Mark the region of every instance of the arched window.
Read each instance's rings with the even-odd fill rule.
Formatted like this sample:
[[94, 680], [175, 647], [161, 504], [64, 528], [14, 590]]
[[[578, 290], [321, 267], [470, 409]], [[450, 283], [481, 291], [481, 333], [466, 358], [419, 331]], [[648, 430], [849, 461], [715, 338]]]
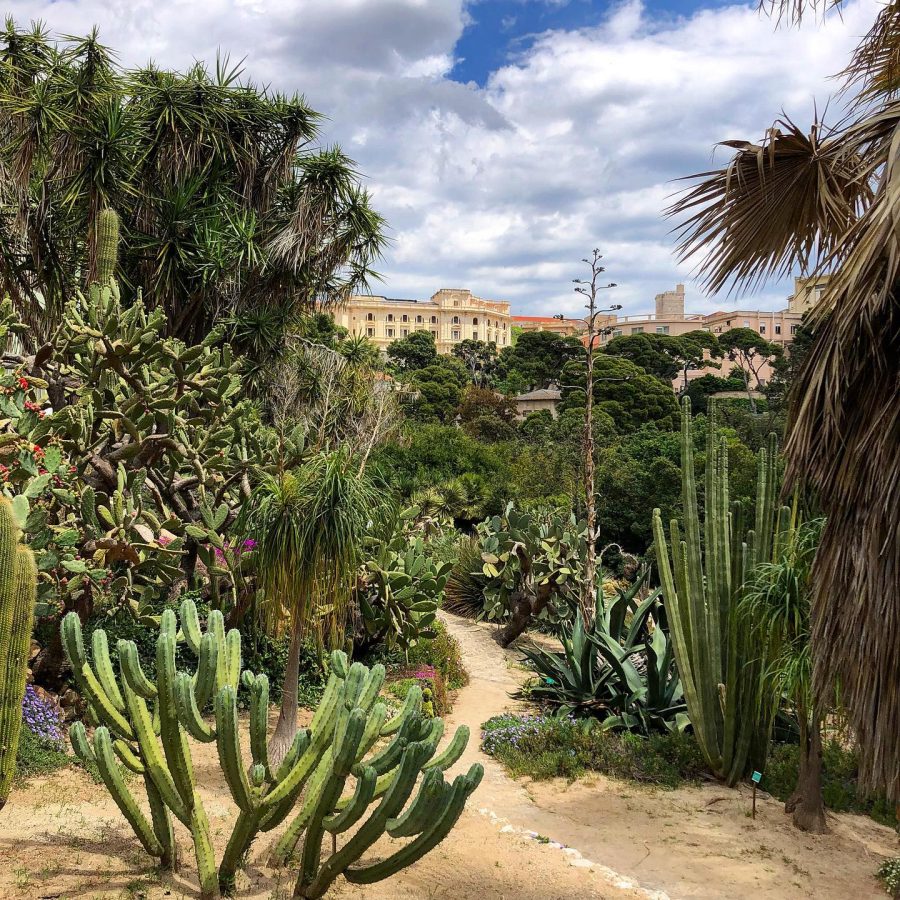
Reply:
[[437, 324], [437, 316], [433, 315], [431, 317], [431, 324]]
[[423, 323], [423, 318], [421, 315], [417, 315], [416, 318], [416, 323], [419, 324]]
[[408, 322], [409, 320], [409, 318], [407, 314], [403, 314], [402, 317], [402, 322]]
[[461, 322], [460, 321], [459, 316], [453, 316], [452, 320], [452, 324], [457, 325]]
[[479, 321], [477, 317], [474, 317], [473, 320], [472, 324], [476, 327], [479, 323]]
[[367, 313], [366, 320], [371, 322], [375, 320], [374, 314], [370, 312], [371, 313]]
[[388, 322], [392, 322], [394, 321], [394, 317], [392, 313], [388, 313], [387, 316], [387, 320]]

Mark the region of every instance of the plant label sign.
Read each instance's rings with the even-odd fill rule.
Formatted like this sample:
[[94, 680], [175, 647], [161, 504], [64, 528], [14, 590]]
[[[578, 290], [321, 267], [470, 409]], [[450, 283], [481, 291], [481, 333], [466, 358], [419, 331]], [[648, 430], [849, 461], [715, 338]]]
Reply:
[[753, 771], [751, 778], [754, 784], [759, 784], [761, 780], [762, 773], [758, 771]]

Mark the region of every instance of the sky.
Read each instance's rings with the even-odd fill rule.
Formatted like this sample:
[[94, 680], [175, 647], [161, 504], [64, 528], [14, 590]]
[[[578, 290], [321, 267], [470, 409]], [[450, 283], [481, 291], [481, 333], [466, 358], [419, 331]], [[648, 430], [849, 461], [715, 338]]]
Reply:
[[707, 297], [692, 277], [694, 264], [676, 261], [672, 226], [662, 211], [680, 186], [676, 180], [727, 161], [727, 152], [714, 146], [721, 139], [758, 139], [783, 111], [805, 127], [839, 87], [834, 78], [875, 16], [876, 0], [849, 0], [840, 16], [780, 30], [752, 5], [666, 0], [607, 2], [583, 0], [8, 0], [6, 9], [21, 25], [38, 18], [55, 34], [84, 34], [93, 23], [124, 65], [157, 64], [182, 70], [198, 59], [214, 62], [218, 51], [242, 61], [246, 79], [303, 96], [323, 115], [322, 143], [338, 143], [355, 160], [377, 208], [388, 220], [390, 242], [372, 290], [390, 296], [424, 300], [441, 287], [469, 288], [477, 296], [511, 301], [515, 314], [580, 314], [582, 300], [571, 282], [585, 273], [581, 260], [597, 246], [617, 287], [609, 296], [628, 315], [652, 311], [655, 294], [685, 282], [689, 311], [783, 308], [790, 284], [772, 283], [753, 295]]

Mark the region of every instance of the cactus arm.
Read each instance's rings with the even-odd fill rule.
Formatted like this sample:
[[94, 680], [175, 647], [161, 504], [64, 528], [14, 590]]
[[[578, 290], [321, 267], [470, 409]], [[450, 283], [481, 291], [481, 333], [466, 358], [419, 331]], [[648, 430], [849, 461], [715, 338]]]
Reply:
[[387, 709], [385, 703], [378, 703], [371, 709], [365, 732], [358, 751], [358, 760], [365, 756], [379, 739], [387, 714]]
[[261, 675], [255, 679], [251, 689], [249, 730], [250, 736], [251, 755], [254, 763], [263, 767], [266, 779], [271, 780], [267, 743], [267, 724], [269, 689], [268, 679], [265, 675]]
[[193, 679], [193, 689], [198, 709], [202, 711], [215, 692], [217, 672], [218, 646], [215, 636], [207, 631], [202, 637], [199, 645], [198, 664], [196, 673]]
[[144, 782], [151, 813], [152, 824], [154, 833], [162, 849], [162, 854], [160, 858], [160, 865], [163, 869], [174, 870], [177, 865], [177, 845], [175, 841], [171, 815], [153, 779], [147, 771], [144, 775]]
[[240, 681], [241, 661], [241, 638], [238, 629], [232, 629], [226, 634], [225, 645], [225, 661], [226, 659], [225, 671], [228, 685], [229, 684], [236, 692]]
[[125, 713], [125, 704], [116, 681], [115, 675], [109, 652], [107, 636], [105, 630], [97, 629], [93, 632], [91, 641], [94, 666], [98, 678], [104, 690], [115, 708], [121, 713]]
[[456, 763], [462, 755], [468, 742], [470, 734], [469, 726], [461, 725], [457, 730], [445, 749], [422, 767], [425, 772], [434, 769], [443, 771]]
[[255, 806], [249, 782], [241, 757], [238, 727], [236, 694], [234, 689], [230, 684], [225, 686], [216, 694], [215, 705], [218, 755], [227, 784], [236, 803], [242, 812], [251, 813]]
[[315, 813], [334, 767], [333, 752], [330, 748], [322, 758], [309, 780], [300, 810], [273, 847], [272, 858], [278, 866], [285, 864], [292, 854], [299, 840]]
[[141, 666], [136, 645], [133, 641], [120, 639], [117, 646], [120, 662], [120, 670], [122, 678], [126, 681], [133, 691], [146, 700], [156, 699], [157, 693], [156, 686], [148, 680]]
[[406, 837], [418, 834], [434, 819], [435, 809], [442, 806], [445, 793], [450, 787], [444, 780], [442, 771], [438, 769], [431, 769], [424, 776], [415, 799], [401, 815], [389, 820], [386, 825], [387, 834], [393, 838]]
[[331, 670], [337, 680], [343, 681], [347, 677], [348, 671], [348, 656], [342, 651], [336, 650], [331, 653]]
[[371, 708], [377, 699], [384, 682], [385, 676], [385, 669], [383, 665], [377, 664], [370, 669], [369, 674], [359, 698], [357, 705], [367, 712]]
[[394, 734], [400, 729], [407, 718], [412, 715], [419, 715], [421, 711], [422, 696], [421, 689], [416, 686], [408, 691], [402, 707], [399, 713], [385, 724], [381, 731], [381, 736], [389, 736]]
[[[370, 884], [391, 876], [417, 861], [429, 852], [447, 836], [460, 817], [468, 797], [480, 782], [483, 772], [480, 765], [476, 764], [467, 776], [458, 776], [453, 785], [449, 799], [429, 828], [421, 833], [417, 838], [387, 858], [379, 862], [365, 867], [350, 868], [343, 873], [348, 881], [355, 884]], [[323, 894], [311, 894], [310, 897], [319, 897]]]
[[194, 601], [189, 598], [185, 598], [180, 607], [180, 612], [181, 630], [184, 636], [186, 642], [191, 651], [195, 656], [199, 656], [200, 650], [200, 644], [202, 637], [198, 613]]
[[79, 760], [89, 767], [98, 765], [92, 748], [87, 738], [83, 723], [79, 721], [75, 721], [69, 729], [69, 736], [74, 751]]
[[147, 853], [158, 858], [162, 856], [163, 850], [151, 826], [139, 809], [133, 796], [126, 786], [125, 781], [115, 759], [109, 732], [106, 727], [102, 726], [95, 730], [93, 740], [93, 748], [98, 770], [104, 783], [116, 804], [132, 828]]
[[297, 732], [292, 743], [281, 764], [275, 774], [275, 781], [280, 782], [291, 770], [308, 747], [310, 742], [310, 731], [302, 729]]
[[400, 763], [388, 789], [377, 808], [347, 842], [323, 864], [315, 880], [309, 885], [302, 884], [299, 878], [295, 890], [295, 896], [314, 898], [322, 897], [338, 875], [359, 859], [378, 839], [384, 831], [387, 821], [396, 816], [405, 804], [415, 786], [417, 774], [424, 759], [423, 747], [417, 744], [410, 744], [405, 749]]
[[[141, 756], [148, 774], [153, 780], [165, 804], [183, 824], [189, 825], [188, 814], [175, 786], [159, 747], [150, 714], [145, 701], [124, 681], [123, 690], [130, 717], [133, 723]], [[124, 667], [120, 656], [120, 669]]]
[[116, 755], [125, 767], [133, 773], [142, 775], [146, 772], [146, 768], [140, 759], [126, 742], [120, 739], [113, 741], [113, 749]]
[[345, 801], [342, 808], [324, 821], [325, 828], [332, 834], [337, 834], [349, 830], [362, 816], [376, 795], [377, 773], [370, 767], [365, 767], [359, 774], [353, 795]]
[[224, 618], [220, 610], [210, 610], [207, 622], [207, 631], [211, 634], [217, 649], [215, 661], [215, 685], [213, 693], [218, 692], [228, 681], [227, 660], [226, 656]]
[[63, 620], [61, 630], [64, 648], [72, 668], [78, 686], [95, 712], [100, 722], [116, 734], [128, 740], [134, 740], [134, 733], [127, 719], [119, 711], [106, 693], [87, 660], [84, 651], [80, 621], [76, 612], [70, 612]]
[[216, 740], [217, 732], [203, 718], [198, 708], [191, 676], [181, 671], [176, 677], [176, 698], [179, 720], [190, 736], [202, 743], [209, 743]]
[[258, 808], [251, 813], [240, 812], [225, 849], [218, 871], [218, 880], [220, 889], [223, 895], [230, 896], [234, 890], [236, 873], [243, 863], [252, 844], [260, 829], [261, 813]]

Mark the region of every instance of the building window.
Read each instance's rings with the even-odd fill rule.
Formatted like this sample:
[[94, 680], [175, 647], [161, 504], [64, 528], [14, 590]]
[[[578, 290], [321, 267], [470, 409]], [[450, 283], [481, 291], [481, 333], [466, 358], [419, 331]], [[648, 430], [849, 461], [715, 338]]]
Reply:
[[615, 337], [622, 336], [623, 332], [621, 329], [615, 329], [617, 330], [613, 330], [612, 334], [614, 338]]
[[795, 335], [797, 333], [798, 327], [797, 325], [791, 325], [790, 331], [791, 335]]
[[743, 325], [744, 328], [748, 328], [750, 327], [750, 323], [749, 320], [744, 320]]
[[416, 323], [418, 324], [422, 324], [423, 322], [423, 318], [421, 315], [417, 315], [416, 318]]
[[368, 329], [367, 327], [367, 335], [370, 339], [371, 338], [375, 336], [375, 330], [373, 327], [369, 327]]
[[433, 315], [431, 317], [431, 324], [437, 324], [437, 317]]
[[437, 338], [437, 330], [433, 329], [431, 331], [432, 336], [436, 338]]
[[374, 314], [370, 312], [371, 313], [367, 313], [366, 320], [371, 322], [375, 320]]
[[395, 333], [394, 329], [392, 328], [387, 328], [386, 331], [386, 336], [389, 338], [393, 338]]
[[776, 335], [780, 335], [782, 332], [782, 326], [780, 323], [776, 323], [774, 327]]
[[401, 336], [406, 338], [409, 334], [409, 329], [407, 328], [403, 328], [405, 329], [401, 329]]
[[409, 317], [406, 313], [401, 316], [401, 321], [405, 323], [409, 321]]
[[637, 327], [632, 327], [631, 330], [631, 334], [639, 334], [644, 332], [644, 328], [641, 326]]
[[478, 331], [473, 331], [472, 335], [472, 339], [475, 341], [479, 340], [479, 335]]
[[386, 319], [389, 323], [394, 321], [394, 317], [392, 313], [388, 313]]
[[453, 316], [452, 321], [452, 325], [456, 325], [460, 324], [460, 321], [459, 316]]
[[455, 307], [459, 307], [459, 302], [458, 300], [454, 300], [453, 302], [453, 306]]
[[477, 317], [474, 317], [472, 322], [473, 326], [477, 326], [479, 323], [479, 321]]
[[669, 334], [669, 326], [656, 326], [656, 334]]
[[766, 334], [766, 327], [765, 323], [760, 323], [759, 327], [759, 331], [762, 335]]
[[452, 339], [458, 341], [460, 338], [460, 334], [459, 330], [454, 330], [452, 333]]

